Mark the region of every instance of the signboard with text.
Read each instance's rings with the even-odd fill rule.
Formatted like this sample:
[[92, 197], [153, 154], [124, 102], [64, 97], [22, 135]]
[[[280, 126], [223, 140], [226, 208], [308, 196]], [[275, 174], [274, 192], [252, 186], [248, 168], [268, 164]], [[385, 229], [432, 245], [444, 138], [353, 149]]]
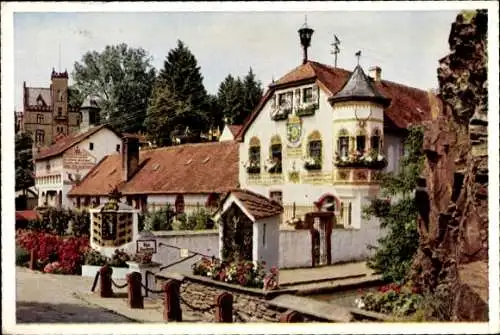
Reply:
[[96, 162], [96, 158], [87, 151], [85, 149], [81, 148], [77, 145], [67, 151], [63, 156], [63, 167], [67, 169], [78, 170], [84, 170], [89, 169], [95, 166]]

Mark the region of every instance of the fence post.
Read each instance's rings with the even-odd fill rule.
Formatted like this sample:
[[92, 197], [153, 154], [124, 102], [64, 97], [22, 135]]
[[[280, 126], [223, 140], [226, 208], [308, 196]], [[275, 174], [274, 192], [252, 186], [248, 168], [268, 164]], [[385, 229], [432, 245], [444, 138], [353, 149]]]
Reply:
[[106, 264], [99, 270], [100, 274], [100, 297], [111, 297], [113, 296], [112, 283], [112, 268], [108, 265]]
[[128, 274], [127, 273], [128, 291], [128, 299], [129, 307], [135, 309], [144, 309], [144, 298], [142, 295], [142, 289], [141, 285], [142, 277], [141, 273], [137, 272], [133, 272]]
[[233, 323], [233, 297], [231, 293], [224, 292], [216, 297], [216, 313], [215, 317], [216, 321], [217, 322]]
[[31, 249], [29, 265], [29, 269], [32, 270], [36, 270], [37, 268], [37, 257], [38, 259], [37, 251], [34, 247], [33, 249]]
[[178, 321], [178, 322], [182, 321], [182, 311], [180, 307], [180, 282], [176, 280], [170, 279], [165, 283], [163, 288], [164, 290], [164, 308], [163, 317], [165, 321]]
[[304, 322], [304, 320], [302, 314], [292, 310], [289, 310], [281, 315], [280, 320], [281, 323], [295, 323]]

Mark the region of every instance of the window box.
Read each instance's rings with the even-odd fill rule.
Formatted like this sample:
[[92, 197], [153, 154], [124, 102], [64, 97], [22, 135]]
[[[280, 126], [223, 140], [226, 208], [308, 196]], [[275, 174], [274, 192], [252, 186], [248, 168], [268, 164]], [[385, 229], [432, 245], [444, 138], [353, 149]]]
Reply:
[[307, 160], [304, 164], [304, 168], [307, 170], [312, 171], [317, 170], [321, 170], [322, 167], [321, 162], [308, 162]]
[[297, 110], [296, 115], [299, 116], [310, 116], [314, 115], [316, 110], [318, 109], [318, 105], [316, 104], [312, 104], [304, 107], [299, 107]]
[[247, 169], [247, 173], [252, 174], [259, 174], [260, 172], [260, 166], [253, 166], [251, 165], [246, 168]]
[[363, 155], [359, 154], [355, 155], [351, 155], [347, 157], [341, 157], [337, 156], [335, 163], [335, 166], [340, 167], [363, 168], [378, 169], [382, 169], [387, 166], [387, 162], [386, 158], [379, 154], [371, 152], [373, 153]]
[[286, 120], [288, 119], [288, 115], [291, 113], [292, 109], [291, 108], [288, 108], [284, 109], [279, 109], [272, 115], [272, 119], [275, 121], [279, 121]]

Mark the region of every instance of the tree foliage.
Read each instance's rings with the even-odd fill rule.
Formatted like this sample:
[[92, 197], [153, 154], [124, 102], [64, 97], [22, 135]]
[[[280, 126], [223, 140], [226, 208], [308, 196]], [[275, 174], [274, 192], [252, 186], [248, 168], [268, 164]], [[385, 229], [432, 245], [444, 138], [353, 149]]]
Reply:
[[143, 130], [143, 122], [146, 115], [148, 101], [155, 78], [155, 70], [151, 64], [151, 59], [146, 51], [141, 48], [132, 48], [123, 43], [116, 45], [107, 45], [102, 52], [93, 51], [85, 53], [81, 62], [75, 62], [72, 75], [75, 82], [74, 86], [84, 97], [90, 95], [99, 97], [101, 102], [101, 120], [106, 120], [119, 131], [130, 132], [135, 132]]
[[144, 124], [150, 134], [153, 141], [159, 146], [170, 145], [174, 136], [191, 134], [195, 142], [200, 141], [201, 132], [206, 132], [210, 127], [211, 116], [210, 116], [208, 95], [203, 85], [203, 78], [195, 57], [184, 43], [179, 40], [176, 48], [170, 50], [164, 62], [164, 66], [161, 70], [155, 83]]
[[31, 137], [28, 133], [20, 132], [15, 135], [15, 174], [16, 178], [15, 183], [15, 190], [25, 190], [34, 185], [34, 176], [33, 178], [34, 171], [32, 151], [33, 149], [33, 141]]
[[231, 75], [228, 75], [222, 82], [219, 87], [217, 97], [219, 106], [224, 117], [229, 124], [243, 124], [244, 121], [253, 110], [261, 99], [263, 90], [259, 81], [257, 81], [252, 69], [250, 68], [246, 76], [242, 79], [239, 77], [235, 78]]
[[[423, 167], [424, 157], [422, 152], [423, 136], [423, 127], [411, 127], [405, 142], [406, 153], [400, 161], [400, 169], [395, 173], [386, 173], [381, 176], [381, 197], [373, 200], [365, 210], [365, 214], [369, 217], [373, 216], [379, 219], [381, 223], [381, 227], [386, 229], [386, 235], [378, 240], [378, 247], [373, 247], [375, 252], [367, 264], [373, 269], [381, 272], [385, 280], [393, 281], [403, 281], [411, 266], [413, 256], [417, 250], [419, 241], [417, 226], [418, 210], [413, 193], [416, 187], [418, 179]], [[392, 200], [386, 200], [389, 196]]]

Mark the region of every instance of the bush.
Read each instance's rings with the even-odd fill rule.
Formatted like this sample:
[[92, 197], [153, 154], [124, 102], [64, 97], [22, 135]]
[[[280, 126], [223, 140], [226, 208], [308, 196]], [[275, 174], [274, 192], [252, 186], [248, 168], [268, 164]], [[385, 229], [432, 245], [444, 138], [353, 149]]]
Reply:
[[116, 267], [124, 268], [128, 267], [127, 263], [126, 262], [131, 260], [131, 258], [129, 254], [127, 254], [124, 250], [120, 250], [116, 249], [114, 253], [109, 262], [109, 266]]
[[183, 214], [182, 219], [180, 214], [177, 219], [178, 221], [177, 230], [201, 230], [213, 228], [214, 225], [212, 220], [210, 212], [203, 207], [199, 207], [189, 215]]
[[16, 245], [16, 266], [26, 266], [30, 259], [30, 255], [28, 251], [22, 247], [18, 245]]
[[74, 210], [58, 209], [49, 207], [39, 211], [41, 218], [38, 220], [30, 221], [27, 225], [27, 229], [40, 232], [44, 232], [61, 236], [67, 235], [82, 236], [89, 235], [90, 231], [90, 213], [86, 210]]
[[168, 205], [157, 210], [149, 212], [145, 217], [144, 222], [145, 220], [144, 230], [149, 231], [168, 230], [172, 230], [172, 224], [175, 213], [170, 204], [166, 204]]
[[78, 274], [83, 263], [83, 256], [88, 247], [88, 237], [63, 237], [52, 234], [19, 229], [16, 232], [16, 243], [22, 248], [26, 250], [36, 249], [38, 259], [37, 264], [40, 269], [44, 269], [47, 264], [58, 261], [60, 266], [64, 268], [65, 273]]
[[408, 286], [401, 286], [395, 283], [394, 283], [380, 287], [377, 292], [371, 293], [367, 293], [356, 301], [359, 308], [380, 313], [389, 314], [399, 317], [405, 317], [416, 313], [422, 306], [424, 300], [422, 295]]
[[103, 255], [97, 251], [93, 249], [89, 248], [87, 252], [85, 254], [84, 264], [87, 265], [101, 266], [105, 265], [108, 261], [108, 258]]

